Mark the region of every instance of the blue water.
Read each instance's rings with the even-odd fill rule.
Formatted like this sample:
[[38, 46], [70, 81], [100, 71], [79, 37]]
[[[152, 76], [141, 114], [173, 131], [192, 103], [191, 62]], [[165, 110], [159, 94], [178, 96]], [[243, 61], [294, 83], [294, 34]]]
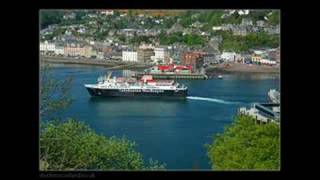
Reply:
[[[225, 125], [232, 123], [233, 119], [237, 112], [237, 109], [242, 106], [248, 106], [254, 102], [266, 102], [268, 89], [275, 88], [279, 89], [279, 75], [253, 75], [225, 74], [223, 80], [218, 79], [202, 80], [184, 80], [179, 82], [186, 84], [189, 88], [189, 94], [188, 98], [184, 100], [162, 99], [131, 99], [119, 98], [111, 99], [91, 98], [83, 85], [87, 83], [95, 83], [98, 76], [107, 74], [107, 70], [101, 67], [90, 67], [58, 65], [53, 67], [53, 76], [58, 79], [63, 79], [69, 76], [73, 76], [73, 82], [71, 92], [74, 101], [69, 110], [65, 115], [67, 117], [74, 117], [89, 124], [97, 133], [109, 136], [125, 137], [136, 142], [138, 151], [142, 153], [146, 160], [150, 158], [166, 163], [168, 169], [210, 169], [209, 161], [206, 155], [206, 150], [204, 144], [213, 142], [212, 136], [223, 131]], [[121, 76], [123, 71], [114, 71], [114, 75]]]

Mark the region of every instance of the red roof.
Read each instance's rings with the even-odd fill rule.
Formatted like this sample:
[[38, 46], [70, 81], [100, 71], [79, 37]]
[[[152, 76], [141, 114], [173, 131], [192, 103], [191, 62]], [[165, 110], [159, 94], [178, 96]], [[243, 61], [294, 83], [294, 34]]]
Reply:
[[159, 70], [167, 70], [171, 67], [168, 66], [160, 65], [158, 66]]

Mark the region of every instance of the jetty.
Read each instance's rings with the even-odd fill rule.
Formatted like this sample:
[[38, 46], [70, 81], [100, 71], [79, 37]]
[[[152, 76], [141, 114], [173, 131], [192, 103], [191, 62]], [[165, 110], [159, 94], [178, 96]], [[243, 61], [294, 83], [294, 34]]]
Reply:
[[248, 109], [244, 107], [239, 108], [238, 113], [238, 114], [243, 115], [247, 115], [255, 118], [257, 124], [264, 124], [272, 122], [275, 123], [280, 123], [280, 104], [278, 103], [254, 103], [251, 108], [248, 108]]
[[151, 66], [150, 64], [134, 62], [126, 62], [118, 60], [105, 60], [86, 58], [80, 58], [78, 59], [70, 57], [56, 57], [40, 56], [40, 60], [43, 62], [51, 63], [66, 64], [76, 64], [85, 65], [102, 66], [106, 67], [109, 69], [114, 69], [112, 70], [119, 69], [134, 69], [138, 68], [139, 69], [143, 69], [147, 68]]

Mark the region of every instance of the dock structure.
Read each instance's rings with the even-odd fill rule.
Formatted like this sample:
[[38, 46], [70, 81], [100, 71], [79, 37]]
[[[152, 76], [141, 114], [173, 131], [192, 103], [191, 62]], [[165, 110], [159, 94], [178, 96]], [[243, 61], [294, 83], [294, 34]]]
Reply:
[[254, 103], [252, 107], [248, 109], [244, 107], [239, 108], [239, 109], [238, 113], [241, 115], [247, 115], [255, 118], [257, 124], [264, 124], [272, 122], [275, 123], [280, 123], [280, 104], [270, 103]]
[[42, 57], [40, 58], [42, 62], [52, 63], [69, 64], [74, 64], [91, 65], [100, 66], [109, 67], [109, 69], [113, 69], [136, 68], [147, 68], [151, 66], [150, 64], [145, 63], [131, 62], [127, 62], [115, 60], [101, 60], [86, 58], [77, 59], [68, 57]]
[[135, 77], [140, 78], [144, 75], [153, 75], [151, 76], [155, 79], [208, 79], [208, 76], [204, 74], [179, 74], [173, 73], [175, 74], [156, 73], [136, 73]]

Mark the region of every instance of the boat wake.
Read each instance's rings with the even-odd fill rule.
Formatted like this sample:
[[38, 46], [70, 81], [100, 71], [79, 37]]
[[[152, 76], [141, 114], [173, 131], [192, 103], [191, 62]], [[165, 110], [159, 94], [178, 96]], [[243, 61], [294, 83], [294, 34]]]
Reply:
[[227, 101], [220, 99], [211, 98], [201, 97], [187, 96], [187, 99], [196, 100], [205, 101], [218, 103], [223, 104], [239, 104], [239, 102], [233, 102]]

